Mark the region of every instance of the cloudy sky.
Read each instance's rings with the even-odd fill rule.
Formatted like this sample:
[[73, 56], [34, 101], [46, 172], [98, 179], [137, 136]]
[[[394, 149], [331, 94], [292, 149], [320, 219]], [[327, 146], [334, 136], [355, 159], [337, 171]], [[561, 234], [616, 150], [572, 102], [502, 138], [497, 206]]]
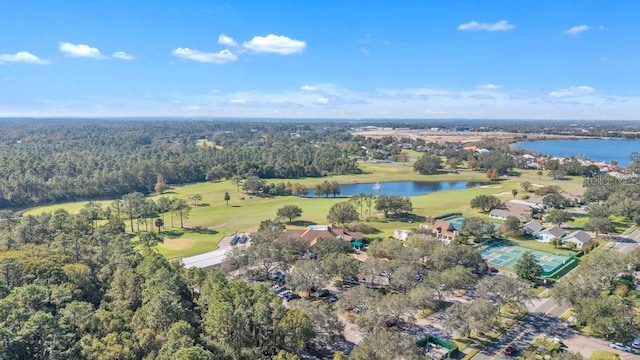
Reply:
[[635, 0], [593, 1], [522, 0], [518, 1], [295, 1], [291, 0], [237, 1], [90, 1], [20, 1], [4, 1], [0, 15], [0, 116], [172, 116], [334, 118], [399, 118], [592, 119], [640, 119], [640, 2]]

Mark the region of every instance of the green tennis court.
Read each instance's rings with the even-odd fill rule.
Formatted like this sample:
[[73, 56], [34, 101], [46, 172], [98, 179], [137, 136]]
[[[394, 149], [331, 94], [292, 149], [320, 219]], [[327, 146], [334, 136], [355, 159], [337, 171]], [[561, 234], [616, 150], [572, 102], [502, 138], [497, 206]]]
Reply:
[[537, 250], [530, 249], [515, 245], [512, 245], [508, 242], [500, 240], [492, 240], [482, 244], [478, 248], [482, 257], [489, 265], [509, 269], [514, 269], [516, 263], [521, 255], [527, 251], [531, 252], [543, 268], [542, 276], [548, 276], [555, 272], [570, 262], [574, 261], [572, 254], [562, 255], [554, 254]]

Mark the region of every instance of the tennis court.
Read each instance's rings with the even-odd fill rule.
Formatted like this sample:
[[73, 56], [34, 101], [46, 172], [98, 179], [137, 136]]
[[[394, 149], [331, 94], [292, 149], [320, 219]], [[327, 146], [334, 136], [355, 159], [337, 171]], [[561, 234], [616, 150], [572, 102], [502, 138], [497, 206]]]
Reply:
[[531, 252], [543, 268], [542, 276], [548, 276], [561, 268], [565, 265], [574, 260], [572, 254], [564, 255], [554, 254], [537, 250], [530, 249], [511, 244], [508, 242], [500, 240], [492, 240], [483, 244], [478, 247], [482, 257], [489, 265], [509, 269], [514, 269], [516, 263], [521, 255], [527, 251]]

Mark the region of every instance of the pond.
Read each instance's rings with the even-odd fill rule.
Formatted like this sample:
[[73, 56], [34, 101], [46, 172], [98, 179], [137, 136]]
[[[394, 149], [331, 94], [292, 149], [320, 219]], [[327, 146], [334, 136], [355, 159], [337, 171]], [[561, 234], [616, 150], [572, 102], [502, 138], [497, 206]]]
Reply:
[[[367, 183], [347, 184], [340, 184], [340, 196], [352, 196], [360, 193], [378, 195], [390, 195], [413, 196], [428, 194], [436, 191], [457, 190], [475, 187], [486, 184], [484, 182], [472, 181], [395, 181], [393, 182]], [[313, 198], [314, 194], [311, 188], [308, 196]]]
[[621, 167], [627, 167], [631, 161], [629, 155], [640, 150], [640, 140], [600, 139], [591, 139], [585, 140], [581, 139], [579, 140], [547, 140], [524, 142], [519, 142], [515, 144], [521, 148], [536, 151], [546, 155], [565, 157], [587, 158], [596, 161], [602, 161], [609, 162], [615, 159]]

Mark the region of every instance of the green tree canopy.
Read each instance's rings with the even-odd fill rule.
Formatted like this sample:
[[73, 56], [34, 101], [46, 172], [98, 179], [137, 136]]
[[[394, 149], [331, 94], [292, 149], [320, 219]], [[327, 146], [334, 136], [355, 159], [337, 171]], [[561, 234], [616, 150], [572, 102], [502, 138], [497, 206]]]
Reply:
[[277, 210], [277, 216], [280, 218], [285, 218], [289, 220], [289, 224], [291, 224], [293, 220], [294, 219], [299, 217], [302, 216], [303, 211], [302, 210], [299, 206], [289, 204], [291, 205], [286, 205], [282, 207]]
[[521, 255], [516, 263], [515, 267], [516, 273], [518, 277], [524, 280], [532, 281], [539, 277], [543, 269], [535, 257], [532, 252], [528, 251]]
[[341, 224], [353, 222], [358, 220], [359, 218], [358, 212], [352, 204], [348, 202], [341, 202], [335, 204], [331, 207], [327, 216], [327, 220], [332, 223]]
[[413, 166], [414, 170], [419, 172], [421, 175], [425, 175], [436, 174], [442, 166], [442, 161], [441, 157], [437, 155], [425, 154], [421, 158], [414, 162]]
[[492, 195], [480, 195], [472, 199], [470, 203], [471, 208], [477, 209], [481, 209], [482, 212], [487, 212], [502, 205], [502, 201], [496, 197]]

